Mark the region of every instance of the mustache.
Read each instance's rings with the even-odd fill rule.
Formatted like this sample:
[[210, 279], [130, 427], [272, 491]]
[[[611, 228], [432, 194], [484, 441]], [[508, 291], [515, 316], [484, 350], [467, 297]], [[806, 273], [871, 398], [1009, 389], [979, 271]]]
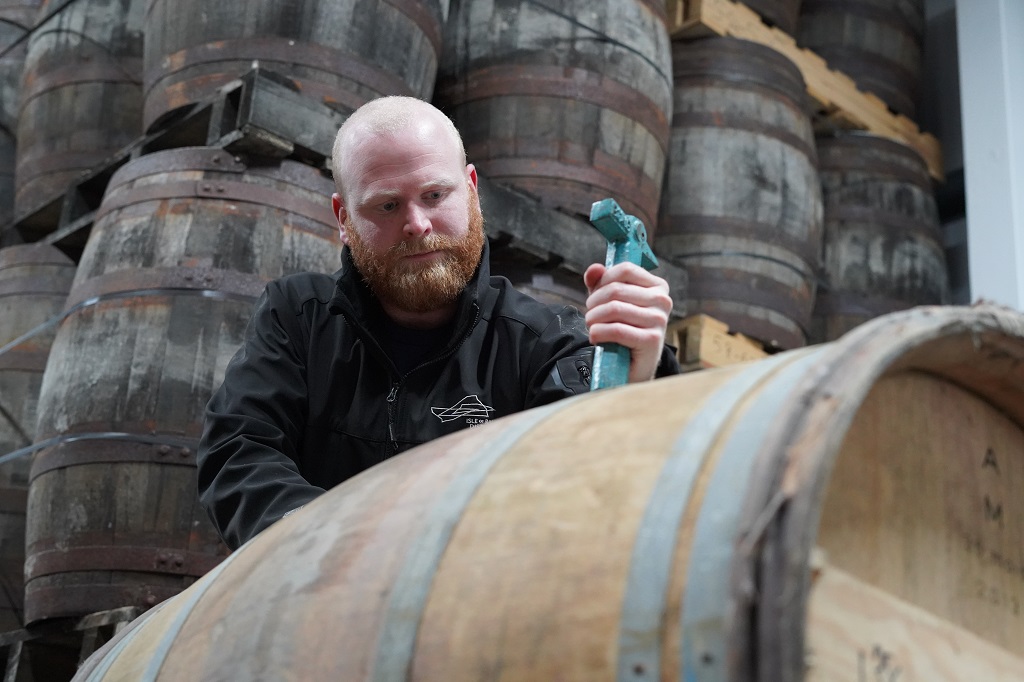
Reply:
[[405, 240], [393, 246], [388, 249], [389, 256], [396, 258], [408, 256], [413, 256], [436, 251], [450, 251], [457, 245], [454, 239], [445, 235], [432, 233], [424, 237]]

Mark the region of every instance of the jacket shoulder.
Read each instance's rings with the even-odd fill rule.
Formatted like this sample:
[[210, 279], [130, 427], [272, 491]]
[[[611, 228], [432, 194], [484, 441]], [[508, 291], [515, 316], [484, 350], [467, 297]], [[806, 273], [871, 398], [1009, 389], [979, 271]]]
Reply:
[[496, 303], [491, 311], [491, 318], [515, 322], [530, 330], [533, 334], [540, 336], [556, 322], [561, 331], [587, 336], [586, 324], [581, 312], [573, 306], [544, 303], [514, 288], [510, 281], [504, 277], [494, 276], [490, 278], [490, 287], [497, 292]]
[[315, 302], [327, 306], [334, 294], [340, 272], [331, 274], [308, 272], [302, 272], [283, 276], [268, 283], [266, 290], [269, 297], [276, 306], [285, 306], [298, 314], [309, 302]]

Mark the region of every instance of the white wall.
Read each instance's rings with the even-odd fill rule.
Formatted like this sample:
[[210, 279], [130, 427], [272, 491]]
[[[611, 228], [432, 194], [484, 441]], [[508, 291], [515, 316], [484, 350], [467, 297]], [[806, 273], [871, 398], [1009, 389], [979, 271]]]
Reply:
[[1024, 3], [1020, 0], [957, 0], [957, 24], [966, 202], [968, 251], [971, 296], [976, 300], [980, 298], [1024, 310], [1024, 39]]

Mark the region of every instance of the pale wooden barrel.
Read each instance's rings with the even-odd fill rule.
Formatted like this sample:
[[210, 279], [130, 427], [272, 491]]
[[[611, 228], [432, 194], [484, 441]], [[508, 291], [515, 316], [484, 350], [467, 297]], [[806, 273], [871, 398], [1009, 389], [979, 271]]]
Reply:
[[[75, 273], [75, 264], [57, 248], [45, 243], [0, 248], [0, 348], [4, 348], [33, 331], [61, 312]], [[22, 341], [0, 355], [0, 457], [30, 445], [35, 432], [37, 402], [47, 358], [54, 336], [52, 328]], [[23, 571], [25, 555], [25, 518], [31, 460], [27, 455], [0, 464], [0, 631], [11, 631], [23, 625]]]
[[255, 299], [269, 279], [304, 270], [332, 272], [340, 265], [336, 223], [328, 203], [334, 184], [319, 171], [290, 160], [260, 166], [215, 148], [183, 148], [146, 155], [122, 167], [112, 178], [85, 249], [67, 305], [70, 316], [59, 326], [39, 397], [37, 446], [60, 438], [35, 454], [29, 492], [26, 551], [26, 620], [79, 615], [130, 605], [148, 607], [180, 591], [219, 562], [226, 551], [197, 500], [195, 452], [207, 403], [239, 345]]
[[802, 0], [797, 34], [799, 44], [812, 50], [824, 58], [830, 67], [849, 75], [862, 90], [874, 93], [896, 112], [914, 118], [921, 88], [923, 40], [926, 22], [924, 0]]
[[250, 70], [254, 63], [292, 79], [304, 94], [344, 111], [351, 111], [370, 100], [386, 95], [403, 95], [429, 99], [433, 91], [441, 48], [442, 10], [440, 0], [314, 0], [227, 2], [220, 0], [149, 0], [146, 19], [144, 125], [152, 131], [184, 108], [214, 94], [218, 88]]
[[[781, 353], [766, 360], [589, 394], [495, 421], [422, 446], [358, 475], [253, 539], [190, 589], [154, 610], [84, 665], [78, 680], [215, 680], [291, 676], [297, 679], [388, 680], [714, 680], [784, 682], [806, 679], [853, 682], [880, 651], [902, 680], [1021, 679], [992, 672], [1024, 672], [1024, 622], [1017, 608], [1024, 599], [1024, 498], [1019, 493], [1024, 465], [1024, 317], [1015, 311], [982, 306], [973, 308], [923, 308], [879, 318], [831, 344]], [[860, 596], [838, 608], [837, 598], [852, 589]], [[936, 627], [950, 636], [955, 647], [933, 634]]]
[[78, 176], [96, 166], [141, 135], [142, 77], [142, 15], [145, 0], [76, 0], [72, 3], [44, 0], [40, 8], [41, 23], [36, 27], [28, 44], [17, 129], [17, 161], [15, 173], [15, 214], [21, 216], [62, 194]]
[[915, 150], [889, 139], [862, 133], [849, 133], [817, 138], [824, 207], [824, 258], [821, 285], [816, 293], [810, 336], [814, 342], [831, 341], [872, 317], [919, 305], [944, 303], [948, 294], [948, 279], [940, 222], [931, 179], [925, 162]]
[[445, 35], [445, 47], [434, 100], [455, 122], [463, 137], [468, 157], [489, 179], [513, 186], [539, 200], [543, 205], [588, 217], [592, 203], [606, 197], [615, 198], [625, 212], [642, 220], [653, 238], [666, 159], [672, 100], [671, 63], [665, 4], [659, 0], [566, 0], [557, 4], [517, 0], [496, 0], [492, 2], [464, 2], [453, 5]]
[[688, 270], [687, 314], [704, 313], [727, 323], [730, 328], [773, 347], [788, 349], [804, 345], [811, 316], [822, 241], [822, 202], [815, 147], [802, 76], [794, 64], [778, 52], [756, 43], [728, 38], [711, 38], [687, 43], [673, 42], [675, 97], [670, 154], [655, 251]]

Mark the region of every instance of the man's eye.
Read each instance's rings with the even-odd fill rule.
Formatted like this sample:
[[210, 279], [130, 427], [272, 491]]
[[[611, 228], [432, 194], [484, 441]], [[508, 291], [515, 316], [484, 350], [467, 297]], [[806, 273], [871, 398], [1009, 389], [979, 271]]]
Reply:
[[382, 204], [381, 207], [382, 210], [390, 212], [397, 208], [398, 204], [394, 201], [389, 201]]
[[440, 190], [435, 190], [427, 194], [428, 199], [433, 200], [440, 200], [443, 196], [443, 192]]

